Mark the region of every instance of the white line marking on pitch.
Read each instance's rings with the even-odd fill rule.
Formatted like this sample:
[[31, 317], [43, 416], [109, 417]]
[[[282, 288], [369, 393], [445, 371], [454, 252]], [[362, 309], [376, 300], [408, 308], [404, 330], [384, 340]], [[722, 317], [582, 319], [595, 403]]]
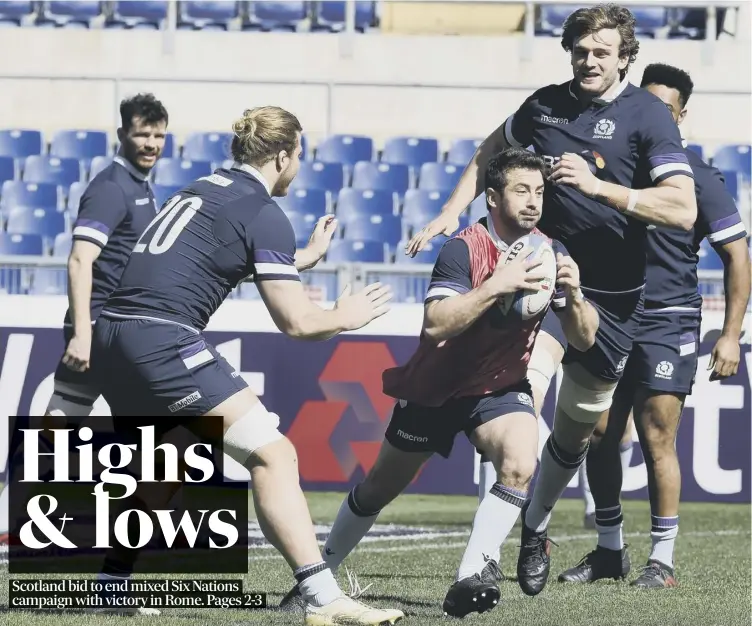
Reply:
[[[356, 550], [360, 553], [392, 553], [419, 550], [442, 549], [449, 549], [465, 547], [466, 542], [435, 543], [423, 543], [419, 541], [409, 545], [401, 546], [378, 547], [364, 546]], [[694, 531], [679, 533], [683, 537], [711, 537], [720, 535], [727, 536], [734, 536], [749, 535], [751, 531], [733, 530], [721, 530], [719, 531]], [[565, 535], [550, 537], [558, 543], [598, 538], [595, 532], [585, 534]], [[249, 556], [249, 561], [260, 561], [278, 559], [283, 558], [278, 554], [272, 555]], [[624, 533], [624, 537], [649, 537], [650, 533], [638, 532]], [[468, 536], [469, 532], [455, 531], [440, 536]], [[257, 546], [250, 549], [266, 549], [272, 546]], [[388, 540], [395, 540], [393, 537]]]

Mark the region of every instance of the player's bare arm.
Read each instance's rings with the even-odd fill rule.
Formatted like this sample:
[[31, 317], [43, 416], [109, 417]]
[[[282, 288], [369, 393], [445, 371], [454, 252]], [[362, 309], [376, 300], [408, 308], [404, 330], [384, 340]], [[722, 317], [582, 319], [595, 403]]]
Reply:
[[391, 289], [378, 283], [368, 285], [358, 292], [352, 294], [348, 285], [331, 310], [323, 309], [311, 301], [300, 282], [282, 280], [278, 281], [263, 281], [258, 284], [258, 288], [275, 324], [280, 331], [293, 338], [311, 340], [325, 340], [333, 337], [342, 332], [360, 328], [389, 311], [388, 303], [392, 296]]
[[752, 270], [746, 240], [741, 238], [718, 247], [717, 250], [724, 264], [725, 308], [724, 322], [722, 332], [712, 351], [708, 368], [711, 372], [710, 380], [718, 380], [737, 374], [740, 357], [739, 341], [745, 314], [750, 296]]
[[92, 333], [90, 308], [92, 288], [92, 272], [93, 264], [100, 254], [102, 249], [89, 241], [75, 240], [67, 263], [68, 283], [68, 297], [74, 333], [67, 347], [62, 360], [67, 367], [76, 371], [85, 371], [89, 366]]
[[557, 184], [571, 185], [587, 196], [595, 199], [635, 218], [645, 222], [659, 226], [673, 227], [689, 230], [694, 225], [697, 215], [697, 208], [694, 183], [693, 178], [681, 174], [670, 177], [658, 183], [657, 186], [639, 190], [633, 190], [626, 187], [598, 179], [591, 171], [587, 163], [581, 156], [571, 153], [565, 153], [553, 167], [549, 180]]
[[325, 255], [328, 249], [337, 226], [337, 220], [332, 214], [320, 217], [316, 224], [306, 247], [295, 251], [295, 266], [298, 271], [302, 271], [313, 268]]
[[589, 349], [594, 345], [596, 332], [599, 324], [599, 317], [596, 310], [584, 297], [580, 288], [580, 281], [579, 268], [572, 258], [559, 253], [557, 257], [557, 284], [565, 291], [566, 303], [565, 308], [558, 312], [568, 342], [579, 351], [583, 352]]
[[466, 293], [427, 303], [425, 309], [423, 332], [426, 337], [438, 343], [459, 335], [468, 328], [490, 308], [502, 294], [515, 292], [522, 289], [537, 292], [540, 288], [539, 283], [546, 275], [539, 270], [542, 261], [526, 261], [527, 256], [533, 251], [529, 249], [508, 264], [499, 263], [490, 277], [474, 289]]
[[406, 246], [405, 253], [413, 257], [433, 238], [441, 234], [449, 236], [459, 228], [459, 217], [467, 208], [484, 190], [483, 174], [491, 157], [509, 147], [504, 132], [504, 123], [489, 135], [479, 146], [470, 162], [466, 167], [458, 183], [442, 209], [441, 213], [413, 236]]

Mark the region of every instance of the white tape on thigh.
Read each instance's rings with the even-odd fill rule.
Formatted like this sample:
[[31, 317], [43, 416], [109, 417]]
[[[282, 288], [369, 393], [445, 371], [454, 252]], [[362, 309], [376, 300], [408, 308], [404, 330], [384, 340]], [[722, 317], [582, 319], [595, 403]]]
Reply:
[[550, 353], [544, 349], [536, 346], [533, 350], [528, 366], [527, 375], [529, 381], [534, 390], [537, 390], [541, 398], [545, 397], [552, 379], [557, 371], [558, 365]]
[[[47, 414], [58, 417], [88, 417], [91, 413], [93, 408], [93, 404], [81, 404], [65, 399], [57, 394], [53, 394], [48, 404], [47, 410]], [[82, 398], [81, 402], [88, 402]]]
[[569, 417], [575, 421], [587, 424], [596, 424], [603, 413], [610, 408], [616, 385], [607, 390], [594, 390], [583, 386], [573, 380], [565, 367], [557, 402], [557, 406]]
[[263, 404], [259, 401], [249, 412], [229, 427], [223, 439], [225, 453], [243, 466], [250, 456], [258, 449], [283, 437], [278, 429], [280, 420], [278, 415], [267, 411]]

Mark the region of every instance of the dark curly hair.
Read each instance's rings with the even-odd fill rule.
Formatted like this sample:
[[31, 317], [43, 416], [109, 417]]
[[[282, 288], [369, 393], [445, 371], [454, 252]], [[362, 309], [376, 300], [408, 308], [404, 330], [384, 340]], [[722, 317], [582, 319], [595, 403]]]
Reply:
[[168, 114], [166, 109], [160, 101], [151, 93], [142, 93], [132, 97], [122, 100], [120, 106], [121, 126], [126, 133], [132, 126], [134, 117], [138, 117], [148, 124], [155, 124], [164, 121], [166, 125], [168, 122]]
[[655, 63], [649, 65], [645, 68], [640, 86], [644, 88], [652, 84], [664, 86], [675, 89], [679, 92], [681, 105], [685, 107], [689, 100], [693, 92], [694, 84], [689, 74], [685, 71], [681, 69], [670, 65], [659, 63]]
[[491, 188], [502, 193], [507, 184], [507, 177], [510, 170], [519, 169], [534, 171], [540, 171], [544, 179], [546, 178], [546, 165], [542, 158], [534, 153], [525, 149], [519, 148], [510, 148], [492, 157], [488, 163], [485, 174], [485, 188]]

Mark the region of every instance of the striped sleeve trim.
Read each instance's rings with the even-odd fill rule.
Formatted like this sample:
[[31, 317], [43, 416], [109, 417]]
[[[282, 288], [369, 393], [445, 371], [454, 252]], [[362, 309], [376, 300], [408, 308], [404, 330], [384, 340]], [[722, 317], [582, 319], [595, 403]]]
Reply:
[[648, 158], [651, 169], [650, 174], [651, 180], [656, 184], [672, 176], [680, 174], [693, 177], [693, 173], [691, 167], [685, 154], [681, 153], [671, 153]]
[[709, 225], [709, 231], [707, 238], [710, 243], [715, 245], [726, 243], [746, 236], [746, 230], [738, 213], [715, 221]]
[[440, 300], [445, 298], [464, 294], [471, 290], [465, 286], [457, 283], [443, 282], [434, 282], [430, 284], [425, 298], [425, 302], [436, 300]]
[[515, 147], [520, 147], [523, 145], [512, 135], [512, 128], [514, 119], [514, 115], [510, 115], [504, 123], [504, 135], [507, 142], [510, 146]]
[[103, 247], [107, 244], [111, 230], [104, 224], [95, 220], [87, 219], [80, 219], [75, 222], [72, 234], [73, 239], [79, 239], [89, 241]]
[[267, 280], [300, 280], [298, 271], [294, 264], [294, 257], [288, 254], [271, 250], [256, 250], [254, 253], [255, 277], [256, 281]]

